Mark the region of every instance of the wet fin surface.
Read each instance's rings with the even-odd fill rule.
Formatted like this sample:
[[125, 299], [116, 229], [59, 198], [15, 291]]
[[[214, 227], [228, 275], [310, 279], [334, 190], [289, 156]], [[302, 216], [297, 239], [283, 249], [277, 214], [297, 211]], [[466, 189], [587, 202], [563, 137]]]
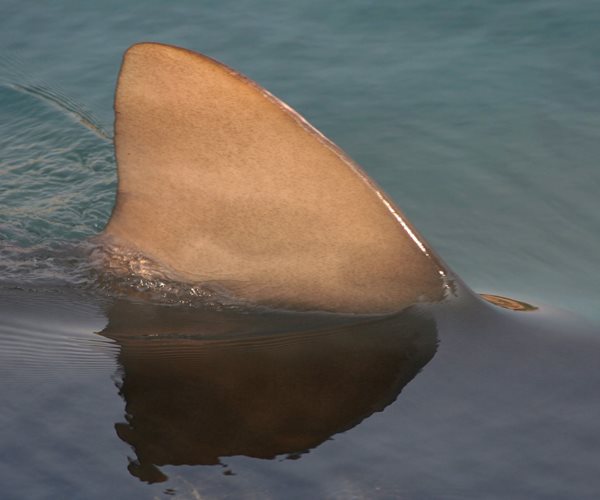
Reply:
[[181, 48], [147, 42], [130, 47], [124, 57], [115, 97], [115, 142], [119, 182], [116, 207], [103, 236], [118, 245], [140, 251], [164, 267], [169, 277], [191, 283], [218, 282], [242, 299], [274, 307], [345, 312], [376, 313], [395, 311], [420, 300], [437, 301], [443, 297], [442, 265], [395, 206], [347, 156], [295, 112], [252, 81], [212, 59]]

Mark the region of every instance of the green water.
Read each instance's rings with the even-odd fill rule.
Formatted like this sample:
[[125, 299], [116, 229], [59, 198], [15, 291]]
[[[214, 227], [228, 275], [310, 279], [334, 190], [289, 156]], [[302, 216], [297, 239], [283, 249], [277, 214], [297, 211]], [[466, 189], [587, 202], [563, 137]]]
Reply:
[[[501, 293], [565, 308], [598, 319], [597, 272], [600, 268], [599, 152], [600, 108], [600, 30], [600, 10], [594, 1], [556, 2], [365, 2], [282, 4], [278, 2], [172, 2], [106, 2], [92, 6], [62, 0], [41, 7], [3, 0], [0, 40], [7, 56], [17, 59], [21, 76], [9, 65], [0, 81], [25, 84], [45, 82], [90, 110], [107, 129], [111, 129], [113, 88], [122, 53], [133, 42], [148, 40], [177, 44], [209, 54], [242, 71], [292, 105], [361, 164], [397, 202], [449, 265], [476, 290]], [[57, 107], [10, 87], [0, 87], [3, 189], [0, 193], [0, 225], [3, 243], [29, 244], [64, 239], [75, 240], [99, 231], [110, 214], [114, 185], [114, 165], [109, 142], [91, 133]]]

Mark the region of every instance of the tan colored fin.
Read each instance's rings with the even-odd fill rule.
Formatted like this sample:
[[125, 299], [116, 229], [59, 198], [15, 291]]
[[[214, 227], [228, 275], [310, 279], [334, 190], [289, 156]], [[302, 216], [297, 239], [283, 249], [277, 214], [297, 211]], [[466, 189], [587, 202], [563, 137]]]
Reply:
[[274, 307], [364, 313], [393, 312], [420, 300], [436, 301], [443, 297], [443, 268], [397, 208], [348, 157], [293, 110], [252, 81], [208, 57], [177, 47], [145, 42], [131, 47], [125, 54], [117, 86], [115, 102], [115, 144], [118, 167], [118, 191], [116, 207], [104, 233], [120, 245], [141, 252], [161, 265], [171, 278], [191, 283], [218, 282], [242, 299]]

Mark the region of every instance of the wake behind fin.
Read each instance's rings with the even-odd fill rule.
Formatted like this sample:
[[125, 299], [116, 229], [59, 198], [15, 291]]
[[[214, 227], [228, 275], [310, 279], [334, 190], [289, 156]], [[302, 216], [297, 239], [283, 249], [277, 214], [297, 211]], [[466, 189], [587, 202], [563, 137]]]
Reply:
[[209, 58], [185, 49], [154, 43], [134, 44], [124, 55], [115, 98], [115, 145], [118, 168], [118, 190], [116, 206], [103, 235], [119, 245], [140, 252], [162, 265], [171, 279], [192, 283], [222, 283], [232, 294], [244, 300], [273, 307], [364, 313], [381, 313], [399, 310], [420, 300], [437, 301], [443, 297], [445, 269], [393, 203], [356, 164], [298, 114], [250, 79]]

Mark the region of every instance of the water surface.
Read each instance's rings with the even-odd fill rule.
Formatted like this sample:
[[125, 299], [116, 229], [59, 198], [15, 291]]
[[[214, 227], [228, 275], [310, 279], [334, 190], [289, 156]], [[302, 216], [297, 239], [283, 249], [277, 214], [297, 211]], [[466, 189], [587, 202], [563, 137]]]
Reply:
[[[241, 498], [596, 498], [599, 482], [598, 380], [600, 227], [598, 158], [600, 154], [600, 8], [592, 0], [505, 2], [365, 2], [282, 4], [278, 2], [106, 2], [91, 6], [64, 0], [36, 7], [10, 0], [2, 0], [0, 26], [0, 396], [0, 495], [4, 498]], [[459, 306], [449, 310], [414, 310], [383, 320], [250, 314], [231, 306], [189, 308], [194, 297], [172, 285], [164, 287], [134, 279], [119, 284], [103, 278], [90, 264], [88, 238], [101, 231], [112, 210], [116, 181], [112, 142], [112, 96], [121, 55], [130, 44], [143, 40], [170, 43], [201, 51], [242, 71], [288, 102], [356, 159], [386, 190], [450, 266], [475, 290], [512, 296], [543, 307], [523, 314]], [[312, 360], [323, 389], [297, 366]], [[227, 408], [247, 418], [247, 431], [238, 420], [227, 420]], [[364, 352], [363, 365], [351, 353]], [[251, 367], [260, 367], [253, 385]], [[286, 401], [281, 407], [261, 401]], [[575, 314], [552, 312], [552, 306]]]

